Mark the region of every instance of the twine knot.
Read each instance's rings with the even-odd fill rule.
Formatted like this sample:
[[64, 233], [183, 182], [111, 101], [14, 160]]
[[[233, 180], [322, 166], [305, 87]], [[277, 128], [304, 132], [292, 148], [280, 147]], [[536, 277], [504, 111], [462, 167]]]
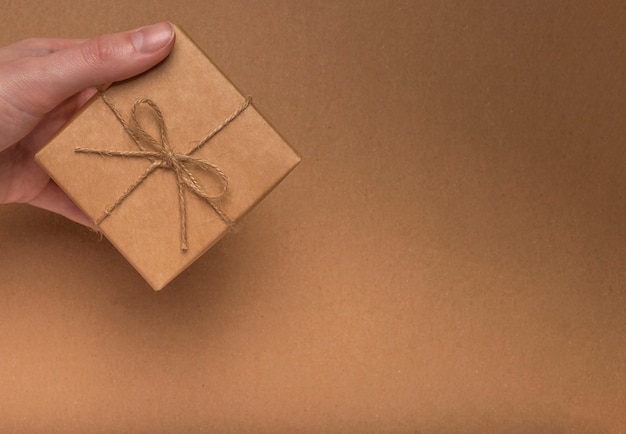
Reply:
[[[228, 179], [224, 172], [216, 165], [207, 160], [191, 155], [201, 148], [212, 138], [241, 114], [250, 104], [252, 98], [248, 97], [236, 111], [196, 144], [192, 149], [184, 153], [175, 153], [169, 143], [163, 115], [158, 105], [151, 100], [143, 98], [136, 101], [131, 108], [130, 122], [126, 121], [104, 92], [100, 92], [100, 96], [122, 126], [127, 134], [135, 143], [139, 149], [138, 151], [123, 151], [90, 149], [78, 147], [74, 149], [76, 153], [95, 154], [105, 157], [141, 158], [149, 160], [151, 164], [125, 192], [121, 194], [115, 202], [106, 208], [103, 214], [94, 222], [99, 225], [142, 183], [157, 169], [171, 170], [175, 174], [178, 190], [181, 229], [181, 250], [188, 251], [187, 235], [185, 190], [189, 190], [202, 199], [209, 205], [225, 224], [231, 226], [234, 222], [214, 203], [227, 193], [229, 185]], [[218, 179], [221, 185], [221, 189], [217, 194], [209, 195], [190, 170], [193, 167], [211, 173]], [[151, 136], [142, 126], [137, 118], [137, 109], [143, 105], [147, 106], [152, 114], [159, 131], [159, 136], [158, 140]]]

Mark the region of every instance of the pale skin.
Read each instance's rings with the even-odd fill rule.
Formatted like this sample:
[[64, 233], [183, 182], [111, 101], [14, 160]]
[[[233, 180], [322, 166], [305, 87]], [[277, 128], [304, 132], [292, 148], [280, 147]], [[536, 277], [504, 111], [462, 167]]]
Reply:
[[92, 220], [82, 213], [39, 166], [34, 162], [34, 156], [72, 116], [76, 111], [96, 93], [98, 87], [129, 78], [147, 70], [168, 56], [173, 46], [175, 38], [174, 30], [169, 23], [160, 23], [125, 32], [98, 36], [90, 39], [28, 39], [0, 48], [0, 203], [27, 203], [62, 215], [85, 226], [93, 226]]

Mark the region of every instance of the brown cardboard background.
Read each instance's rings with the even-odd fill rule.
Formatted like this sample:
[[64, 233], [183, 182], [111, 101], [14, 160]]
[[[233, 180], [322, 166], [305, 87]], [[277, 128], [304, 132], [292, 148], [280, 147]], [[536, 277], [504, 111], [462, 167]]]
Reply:
[[222, 241], [162, 292], [154, 294], [114, 248], [80, 227], [39, 210], [15, 205], [0, 207], [0, 426], [5, 430], [121, 431], [196, 430], [374, 430], [561, 432], [619, 432], [626, 429], [626, 306], [626, 164], [624, 106], [626, 99], [626, 14], [620, 2], [365, 2], [175, 2], [171, 1], [79, 2], [4, 1], [0, 42], [4, 44], [28, 36], [86, 36], [166, 19], [180, 23], [241, 90], [254, 96], [256, 106], [303, 156], [303, 164], [245, 219], [243, 229]]

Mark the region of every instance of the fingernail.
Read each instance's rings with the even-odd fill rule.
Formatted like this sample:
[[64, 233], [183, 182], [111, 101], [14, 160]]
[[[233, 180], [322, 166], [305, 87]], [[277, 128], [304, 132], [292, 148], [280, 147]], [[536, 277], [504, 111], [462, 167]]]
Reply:
[[131, 39], [134, 47], [138, 52], [147, 53], [157, 51], [167, 45], [172, 40], [174, 33], [173, 29], [170, 23], [164, 22], [137, 29], [131, 33]]

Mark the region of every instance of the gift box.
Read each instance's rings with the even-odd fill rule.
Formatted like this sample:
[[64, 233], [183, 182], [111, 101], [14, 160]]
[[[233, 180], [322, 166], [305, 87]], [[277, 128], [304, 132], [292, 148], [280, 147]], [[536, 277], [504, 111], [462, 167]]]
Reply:
[[177, 40], [169, 57], [153, 69], [133, 79], [115, 84], [94, 97], [36, 156], [36, 160], [77, 205], [93, 220], [101, 231], [156, 291], [161, 289], [220, 239], [238, 221], [282, 180], [300, 161], [299, 156], [236, 88], [180, 28], [176, 28]]

